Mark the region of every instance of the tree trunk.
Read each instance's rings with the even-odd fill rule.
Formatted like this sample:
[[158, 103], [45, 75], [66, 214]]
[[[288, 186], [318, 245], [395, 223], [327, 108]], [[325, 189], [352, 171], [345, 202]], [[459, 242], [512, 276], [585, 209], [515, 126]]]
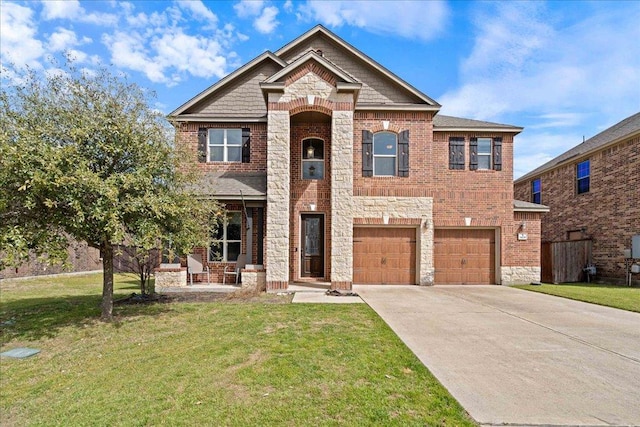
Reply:
[[102, 242], [103, 270], [103, 285], [102, 302], [101, 309], [102, 307], [101, 319], [104, 321], [112, 321], [114, 277], [113, 258], [113, 244], [109, 241]]

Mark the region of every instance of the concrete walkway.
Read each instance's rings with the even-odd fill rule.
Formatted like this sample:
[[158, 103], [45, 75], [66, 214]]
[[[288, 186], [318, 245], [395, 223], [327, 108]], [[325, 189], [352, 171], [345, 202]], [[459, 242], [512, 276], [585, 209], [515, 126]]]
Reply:
[[501, 286], [444, 286], [428, 287], [406, 286], [360, 286], [353, 288], [385, 321], [474, 418], [483, 425], [640, 426], [640, 314], [565, 299]]

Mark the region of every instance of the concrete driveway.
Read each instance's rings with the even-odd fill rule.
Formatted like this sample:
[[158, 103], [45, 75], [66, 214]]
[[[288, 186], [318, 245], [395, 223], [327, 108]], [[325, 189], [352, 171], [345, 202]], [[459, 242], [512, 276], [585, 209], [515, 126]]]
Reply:
[[640, 426], [640, 314], [565, 299], [501, 286], [359, 286], [353, 288], [385, 321], [463, 406], [475, 420], [484, 425], [529, 425]]

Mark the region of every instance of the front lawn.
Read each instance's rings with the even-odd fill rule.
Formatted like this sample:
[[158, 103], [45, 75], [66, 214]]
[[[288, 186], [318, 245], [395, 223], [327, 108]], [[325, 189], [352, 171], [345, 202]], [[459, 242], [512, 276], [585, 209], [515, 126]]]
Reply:
[[[211, 302], [177, 302], [148, 305], [117, 305], [114, 310], [116, 321], [108, 325], [99, 321], [101, 275], [0, 283], [1, 352], [21, 345], [42, 349], [41, 354], [22, 360], [3, 358], [0, 367], [0, 425], [428, 425], [475, 425], [465, 412], [408, 349], [367, 305], [314, 305], [289, 303], [290, 297], [267, 295], [250, 299], [235, 298]], [[118, 276], [115, 293], [120, 297], [137, 290], [134, 279]]]
[[636, 312], [640, 312], [640, 289], [624, 286], [618, 286], [589, 283], [567, 283], [565, 284], [544, 284], [540, 286], [530, 285], [516, 286], [519, 288], [563, 297]]

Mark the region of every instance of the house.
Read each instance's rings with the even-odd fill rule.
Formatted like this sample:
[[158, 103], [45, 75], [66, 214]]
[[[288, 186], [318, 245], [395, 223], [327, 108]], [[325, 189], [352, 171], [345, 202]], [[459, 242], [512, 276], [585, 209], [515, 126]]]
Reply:
[[229, 215], [210, 247], [196, 249], [209, 260], [213, 281], [222, 282], [222, 269], [232, 266], [240, 253], [246, 254], [250, 269], [265, 269], [267, 291], [284, 290], [294, 281], [324, 281], [334, 289], [350, 289], [353, 284], [507, 284], [540, 280], [539, 237], [540, 214], [547, 208], [527, 202], [513, 202], [513, 138], [521, 131], [520, 127], [438, 115], [441, 105], [324, 27], [318, 25], [276, 51], [263, 53], [170, 113], [176, 127], [177, 143], [188, 147], [206, 176], [198, 189], [201, 197], [214, 197], [226, 205]]
[[535, 203], [543, 203], [550, 207], [550, 212], [542, 216], [542, 242], [556, 242], [586, 239], [591, 240], [591, 262], [595, 265], [598, 279], [620, 281], [626, 278], [625, 251], [631, 248], [632, 235], [640, 235], [640, 113], [636, 113], [578, 145], [518, 179], [514, 182], [514, 191], [517, 198]]

